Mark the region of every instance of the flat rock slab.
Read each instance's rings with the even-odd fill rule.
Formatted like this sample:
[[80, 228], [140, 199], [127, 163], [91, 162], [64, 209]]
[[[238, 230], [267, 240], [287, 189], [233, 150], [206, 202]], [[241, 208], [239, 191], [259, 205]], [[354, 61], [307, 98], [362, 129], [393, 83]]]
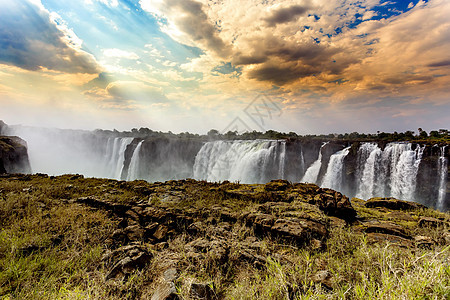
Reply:
[[380, 233], [398, 236], [405, 238], [411, 238], [409, 234], [406, 230], [406, 229], [399, 225], [390, 222], [378, 221], [369, 221], [371, 222], [366, 222], [362, 223], [363, 229], [364, 227], [364, 232], [369, 233]]
[[367, 239], [369, 243], [383, 243], [387, 242], [398, 246], [406, 248], [410, 248], [414, 246], [413, 242], [407, 239], [403, 238], [399, 236], [387, 234], [379, 233], [368, 233], [367, 235]]
[[410, 210], [423, 209], [427, 208], [425, 206], [415, 202], [400, 200], [393, 198], [388, 197], [390, 198], [372, 198], [368, 200], [365, 202], [365, 206], [369, 208], [385, 208], [393, 210]]

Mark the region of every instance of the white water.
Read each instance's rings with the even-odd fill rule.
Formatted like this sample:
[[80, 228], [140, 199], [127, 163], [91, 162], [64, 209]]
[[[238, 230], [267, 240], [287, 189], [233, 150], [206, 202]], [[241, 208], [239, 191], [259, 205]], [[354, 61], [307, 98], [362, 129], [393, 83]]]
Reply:
[[410, 143], [388, 143], [383, 151], [375, 143], [363, 143], [358, 151], [358, 166], [357, 177], [359, 180], [356, 197], [366, 199], [373, 197], [383, 197], [390, 196], [405, 200], [414, 200], [414, 196], [416, 188], [416, 179], [423, 152], [425, 146], [421, 147], [418, 145], [414, 151]]
[[139, 143], [136, 147], [133, 153], [128, 170], [127, 180], [129, 181], [139, 179], [139, 174], [140, 156], [140, 152], [143, 142], [143, 140], [139, 142]]
[[133, 140], [133, 138], [121, 138], [118, 137], [114, 138], [108, 138], [105, 156], [105, 171], [108, 177], [120, 180], [123, 168], [125, 157], [125, 151], [127, 147]]
[[445, 156], [445, 150], [447, 146], [442, 146], [440, 150], [441, 150], [441, 154], [439, 158], [438, 164], [439, 180], [439, 186], [438, 195], [437, 208], [439, 209], [443, 209], [444, 207], [444, 202], [446, 194], [447, 184], [448, 162], [447, 158]]
[[305, 170], [305, 162], [304, 158], [303, 149], [300, 149], [300, 168], [301, 174], [304, 174]]
[[[286, 141], [264, 140], [254, 141], [220, 141], [205, 143], [195, 158], [195, 163], [192, 168], [193, 157], [173, 162], [175, 171], [181, 168], [177, 165], [182, 163], [187, 173], [194, 174], [194, 178], [215, 181], [231, 180], [246, 183], [264, 183], [277, 178], [285, 178], [297, 180], [290, 172], [295, 168], [303, 177], [301, 181], [320, 183], [325, 187], [346, 191], [362, 198], [393, 196], [400, 199], [421, 201], [431, 203], [441, 209], [446, 207], [446, 194], [448, 159], [444, 156], [446, 148], [442, 147], [437, 163], [437, 169], [424, 168], [425, 173], [432, 178], [424, 181], [434, 184], [421, 192], [424, 199], [416, 199], [417, 174], [421, 163], [424, 146], [414, 146], [409, 143], [388, 143], [382, 151], [375, 143], [362, 143], [359, 149], [356, 164], [348, 167], [355, 169], [355, 183], [345, 187], [342, 181], [345, 153], [339, 152], [331, 155], [324, 177], [318, 179], [322, 164], [322, 146], [317, 158], [311, 165], [305, 165], [303, 155], [316, 155], [316, 149], [312, 154], [310, 146], [301, 145], [298, 155], [294, 160], [296, 165], [292, 166], [293, 153]], [[124, 165], [124, 156], [127, 146], [132, 142], [132, 138], [107, 137], [92, 132], [24, 127], [14, 126], [6, 129], [2, 134], [17, 135], [27, 140], [29, 157], [33, 171], [54, 175], [79, 173], [86, 176], [115, 178], [120, 179]], [[135, 179], [143, 175], [139, 164], [144, 162], [148, 165], [149, 158], [140, 153], [142, 145], [138, 145], [130, 162], [128, 179]], [[162, 175], [152, 168], [145, 180], [160, 180]], [[152, 164], [169, 164], [166, 158]]]
[[286, 142], [284, 141], [282, 141], [280, 146], [281, 150], [279, 156], [279, 170], [278, 179], [285, 179], [285, 169], [286, 151]]
[[284, 171], [285, 157], [285, 141], [263, 140], [246, 141], [239, 140], [237, 141], [217, 141], [205, 143], [196, 156], [193, 169], [194, 177], [199, 180], [216, 181], [222, 181], [227, 180], [234, 181], [238, 181], [242, 183], [263, 183], [269, 181], [274, 178], [267, 179], [267, 173], [275, 166], [277, 166], [277, 156], [278, 158], [278, 175], [283, 175]]
[[350, 147], [348, 147], [332, 155], [331, 156], [328, 164], [326, 173], [322, 181], [322, 187], [330, 188], [336, 190], [341, 190], [342, 185], [344, 160], [347, 155], [348, 155]]
[[358, 158], [368, 157], [365, 161], [362, 170], [360, 167], [359, 178], [359, 183], [358, 192], [356, 197], [366, 199], [374, 196], [377, 185], [377, 181], [376, 181], [378, 173], [377, 171], [377, 167], [380, 163], [380, 159], [382, 152], [377, 144], [370, 143], [366, 143], [360, 146], [361, 156]]
[[411, 144], [407, 144], [406, 150], [402, 152], [395, 167], [391, 176], [391, 195], [396, 198], [406, 200], [414, 200], [414, 194], [416, 186], [416, 182], [417, 174], [422, 156], [424, 147], [417, 146], [416, 150], [412, 150]]
[[322, 155], [321, 151], [322, 149], [328, 142], [324, 143], [323, 143], [319, 150], [319, 152], [317, 160], [313, 162], [309, 168], [306, 171], [301, 181], [301, 182], [310, 183], [314, 183], [314, 185], [317, 181], [320, 170], [322, 163]]

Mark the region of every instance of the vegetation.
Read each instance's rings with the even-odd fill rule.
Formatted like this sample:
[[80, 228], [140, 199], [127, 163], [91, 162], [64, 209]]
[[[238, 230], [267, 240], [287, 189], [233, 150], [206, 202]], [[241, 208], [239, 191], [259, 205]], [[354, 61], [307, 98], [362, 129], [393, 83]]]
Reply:
[[[448, 233], [450, 214], [419, 207], [409, 210], [394, 210], [383, 207], [373, 208], [360, 199], [352, 199], [352, 205], [358, 215], [356, 219], [346, 221], [324, 212], [315, 201], [324, 195], [334, 193], [312, 185], [277, 182], [265, 185], [243, 185], [235, 183], [209, 183], [190, 180], [151, 184], [143, 181], [127, 182], [104, 179], [88, 179], [75, 175], [52, 177], [37, 175], [4, 175], [0, 180], [0, 299], [150, 299], [161, 286], [161, 278], [167, 275], [167, 270], [176, 269], [176, 275], [172, 280], [177, 294], [184, 299], [193, 299], [192, 283], [202, 283], [211, 294], [206, 293], [204, 299], [448, 299], [450, 295], [450, 237]], [[267, 232], [259, 232], [255, 226], [263, 217], [267, 220], [273, 217], [279, 222], [299, 220], [300, 224], [311, 222], [312, 226], [326, 228], [326, 232], [313, 238], [314, 230], [287, 238]], [[116, 276], [112, 272], [118, 265], [105, 259], [126, 246], [147, 253], [148, 259]], [[372, 232], [372, 228], [383, 228], [381, 232]], [[380, 227], [369, 227], [374, 224], [385, 224]]]
[[135, 128], [130, 131], [121, 132], [105, 130], [96, 130], [96, 132], [104, 135], [125, 136], [130, 136], [142, 138], [146, 138], [150, 137], [157, 138], [180, 138], [197, 139], [220, 140], [243, 140], [266, 139], [311, 139], [334, 140], [359, 141], [384, 141], [388, 142], [403, 141], [431, 142], [436, 143], [450, 143], [450, 132], [446, 129], [434, 130], [429, 133], [419, 128], [417, 134], [411, 131], [388, 133], [379, 131], [373, 134], [360, 133], [356, 132], [341, 134], [302, 135], [293, 132], [285, 133], [269, 130], [262, 132], [256, 130], [239, 133], [236, 131], [230, 131], [222, 133], [215, 129], [211, 129], [206, 135], [193, 134], [188, 132], [184, 132], [177, 134], [170, 132], [153, 131], [147, 128], [143, 128], [137, 129]]

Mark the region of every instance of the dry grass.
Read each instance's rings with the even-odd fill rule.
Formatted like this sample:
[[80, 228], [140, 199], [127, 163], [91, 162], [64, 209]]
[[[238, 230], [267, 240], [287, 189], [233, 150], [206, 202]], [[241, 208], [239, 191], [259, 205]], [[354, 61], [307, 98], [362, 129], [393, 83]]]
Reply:
[[[233, 224], [231, 231], [234, 237], [230, 244], [229, 255], [224, 263], [209, 253], [197, 260], [187, 256], [186, 243], [192, 239], [187, 233], [168, 241], [168, 246], [162, 250], [153, 250], [153, 258], [148, 266], [123, 280], [104, 281], [106, 271], [100, 259], [108, 247], [107, 239], [117, 227], [118, 221], [104, 211], [87, 207], [68, 200], [84, 196], [94, 196], [121, 203], [130, 203], [148, 198], [132, 190], [143, 182], [126, 184], [104, 179], [85, 179], [68, 176], [49, 178], [33, 176], [25, 180], [0, 179], [0, 299], [123, 299], [150, 298], [159, 275], [167, 268], [175, 265], [179, 271], [176, 287], [183, 299], [189, 299], [189, 284], [194, 281], [208, 282], [220, 299], [450, 299], [450, 247], [442, 241], [442, 235], [446, 228], [414, 228], [414, 234], [426, 234], [439, 242], [431, 249], [412, 248], [406, 249], [390, 244], [370, 244], [364, 234], [348, 227], [332, 229], [323, 251], [307, 246], [301, 249], [275, 241], [269, 237], [259, 238], [261, 246], [260, 251], [267, 259], [265, 266], [257, 268], [252, 264], [239, 260], [239, 253], [245, 240], [254, 235], [253, 231], [240, 223]], [[234, 202], [219, 192], [212, 192], [208, 189], [198, 190], [198, 203], [182, 202], [179, 207], [187, 209], [196, 205], [206, 208], [219, 205], [226, 207], [235, 212], [251, 210], [255, 203], [243, 200]], [[314, 274], [326, 270], [329, 274], [329, 287], [314, 280]], [[429, 210], [417, 213], [422, 216], [439, 217], [449, 221], [449, 215]], [[385, 215], [366, 209], [363, 214], [383, 219]], [[161, 205], [156, 200], [153, 205]]]

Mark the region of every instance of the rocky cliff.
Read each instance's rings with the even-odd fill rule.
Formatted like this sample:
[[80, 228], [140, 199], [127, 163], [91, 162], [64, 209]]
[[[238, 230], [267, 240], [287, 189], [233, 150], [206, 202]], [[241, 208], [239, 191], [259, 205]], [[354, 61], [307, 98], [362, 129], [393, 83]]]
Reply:
[[143, 179], [151, 182], [191, 178], [213, 182], [229, 181], [244, 183], [266, 183], [275, 179], [283, 179], [293, 182], [305, 182], [336, 190], [351, 198], [368, 199], [374, 197], [393, 197], [404, 200], [413, 201], [446, 211], [450, 209], [449, 158], [450, 148], [446, 139], [422, 141], [389, 142], [381, 140], [366, 141], [358, 140], [321, 139], [304, 137], [294, 139], [216, 140], [209, 140], [205, 137], [165, 135], [154, 136], [142, 133], [62, 130], [14, 126], [8, 126], [4, 134], [22, 137], [28, 142], [33, 171], [55, 175], [71, 173], [78, 173], [87, 176], [128, 180]]
[[9, 136], [0, 136], [0, 173], [31, 173], [31, 169], [29, 161], [26, 142], [19, 137]]

